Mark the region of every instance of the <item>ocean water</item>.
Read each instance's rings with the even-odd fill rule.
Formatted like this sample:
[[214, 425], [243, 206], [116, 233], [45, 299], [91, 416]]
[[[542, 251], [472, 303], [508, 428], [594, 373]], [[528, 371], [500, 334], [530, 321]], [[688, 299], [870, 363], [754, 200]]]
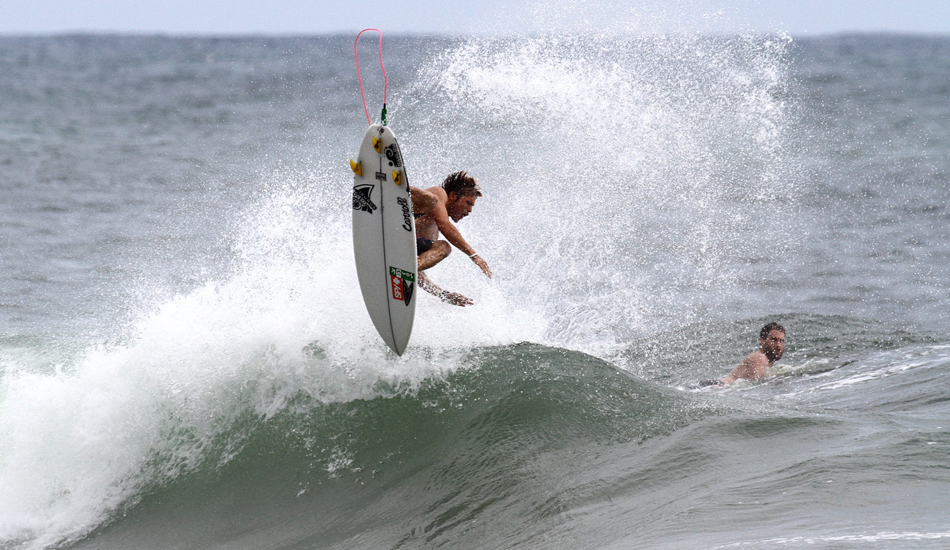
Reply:
[[[950, 38], [938, 36], [576, 35], [554, 33], [524, 38], [396, 36], [384, 39], [390, 127], [398, 134], [413, 185], [434, 186], [451, 170], [470, 170], [487, 192], [459, 228], [497, 275], [490, 281], [458, 252], [430, 272], [434, 281], [476, 300], [463, 310], [421, 294], [413, 337], [403, 358], [390, 354], [369, 323], [356, 282], [350, 233], [350, 159], [366, 129], [349, 36], [212, 38], [117, 36], [0, 37], [0, 549], [631, 548], [947, 548], [950, 535]], [[788, 351], [764, 383], [689, 390], [697, 380], [722, 376], [755, 347], [759, 327], [774, 319], [787, 327]], [[370, 112], [378, 112], [383, 87], [370, 38], [361, 58]]]

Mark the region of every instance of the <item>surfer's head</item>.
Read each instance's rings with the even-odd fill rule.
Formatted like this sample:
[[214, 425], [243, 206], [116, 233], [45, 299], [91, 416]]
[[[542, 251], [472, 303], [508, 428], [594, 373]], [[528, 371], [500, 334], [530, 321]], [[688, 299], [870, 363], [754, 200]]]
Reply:
[[443, 182], [442, 187], [445, 190], [448, 200], [446, 207], [447, 212], [453, 221], [457, 222], [468, 215], [471, 211], [474, 205], [476, 199], [482, 195], [480, 188], [475, 179], [467, 175], [466, 171], [460, 171], [449, 175]]
[[784, 352], [785, 344], [785, 330], [783, 326], [775, 322], [771, 322], [763, 327], [760, 331], [760, 349], [766, 356], [770, 363], [773, 363], [781, 358]]
[[460, 171], [451, 174], [443, 181], [442, 186], [448, 196], [454, 193], [460, 196], [469, 196], [478, 197], [482, 196], [481, 190], [476, 180], [464, 171]]

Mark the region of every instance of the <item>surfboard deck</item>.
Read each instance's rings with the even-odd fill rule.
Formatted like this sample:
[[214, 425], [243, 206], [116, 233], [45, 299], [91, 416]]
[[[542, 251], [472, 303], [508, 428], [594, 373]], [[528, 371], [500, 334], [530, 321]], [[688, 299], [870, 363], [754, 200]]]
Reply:
[[350, 161], [354, 172], [353, 195], [353, 241], [358, 279], [366, 308], [375, 327], [382, 338], [395, 353], [402, 356], [410, 338], [415, 314], [417, 270], [415, 227], [409, 185], [401, 152], [393, 132], [387, 127], [374, 124], [367, 129], [361, 144], [356, 162]]

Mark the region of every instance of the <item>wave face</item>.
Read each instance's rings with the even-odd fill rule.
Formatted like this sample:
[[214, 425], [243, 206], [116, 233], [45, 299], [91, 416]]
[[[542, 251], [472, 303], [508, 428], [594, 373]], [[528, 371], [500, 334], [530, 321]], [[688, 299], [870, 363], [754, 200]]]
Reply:
[[[452, 255], [431, 273], [440, 285], [473, 297], [475, 308], [452, 308], [423, 294], [409, 351], [398, 359], [377, 339], [354, 282], [346, 163], [364, 130], [347, 38], [187, 38], [92, 36], [0, 38], [0, 91], [17, 102], [0, 102], [1, 205], [0, 331], [0, 548], [506, 548], [749, 547], [865, 544], [869, 547], [939, 548], [948, 541], [947, 382], [947, 183], [950, 130], [945, 128], [950, 52], [946, 39], [871, 36], [796, 41], [784, 36], [553, 35], [521, 39], [402, 37], [387, 42], [392, 117], [414, 186], [436, 185], [449, 172], [466, 168], [487, 191], [461, 229], [497, 275], [489, 282], [461, 255]], [[755, 347], [758, 328], [774, 319], [788, 327], [789, 350], [766, 383], [690, 390], [695, 381], [722, 376]]]
[[531, 541], [561, 522], [562, 514], [611, 490], [604, 480], [587, 478], [583, 473], [604, 464], [622, 447], [636, 453], [639, 445], [714, 412], [714, 408], [693, 403], [674, 391], [642, 382], [591, 356], [530, 343], [474, 350], [465, 355], [466, 368], [440, 379], [427, 379], [414, 389], [379, 388], [380, 397], [324, 405], [305, 395], [294, 396], [283, 410], [268, 418], [247, 411], [214, 441], [200, 463], [164, 482], [143, 488], [139, 502], [123, 511], [120, 521], [90, 538], [89, 548], [101, 544], [144, 548], [169, 546], [310, 548], [315, 547], [465, 547], [476, 543], [506, 546], [513, 540]]

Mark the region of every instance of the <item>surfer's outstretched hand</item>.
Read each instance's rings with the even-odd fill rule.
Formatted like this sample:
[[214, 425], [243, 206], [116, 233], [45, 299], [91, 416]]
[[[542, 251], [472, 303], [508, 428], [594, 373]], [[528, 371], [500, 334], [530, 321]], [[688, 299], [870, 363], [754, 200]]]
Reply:
[[474, 304], [473, 300], [463, 295], [454, 292], [444, 291], [442, 296], [442, 300], [453, 305], [461, 306], [462, 307]]
[[490, 278], [492, 277], [492, 273], [486, 261], [476, 254], [472, 258], [473, 262], [481, 269], [486, 276]]

